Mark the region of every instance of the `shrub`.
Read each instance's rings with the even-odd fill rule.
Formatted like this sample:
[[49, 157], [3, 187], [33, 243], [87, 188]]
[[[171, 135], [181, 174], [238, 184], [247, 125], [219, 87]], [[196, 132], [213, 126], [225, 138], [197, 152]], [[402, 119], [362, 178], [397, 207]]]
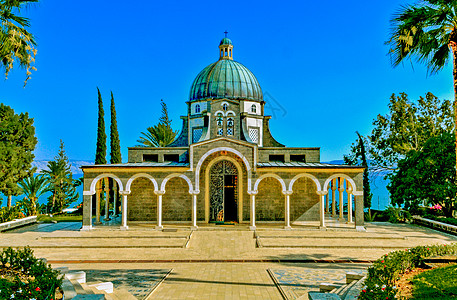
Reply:
[[42, 260], [38, 259], [33, 256], [33, 250], [27, 247], [16, 250], [9, 248], [5, 249], [0, 255], [0, 299], [27, 299], [46, 300], [53, 299], [56, 288], [60, 287], [62, 280], [59, 276], [59, 272], [54, 270]]
[[434, 256], [453, 255], [457, 255], [457, 244], [453, 244], [449, 245], [420, 246], [399, 251], [390, 252], [374, 262], [373, 265], [368, 268], [368, 275], [365, 281], [363, 289], [358, 299], [366, 300], [389, 299], [395, 299], [397, 291], [395, 284], [401, 274], [416, 267], [422, 266], [425, 258]]
[[17, 206], [12, 206], [11, 208], [5, 207], [0, 208], [0, 223], [6, 222], [25, 217], [25, 215], [21, 212], [20, 207], [16, 205]]

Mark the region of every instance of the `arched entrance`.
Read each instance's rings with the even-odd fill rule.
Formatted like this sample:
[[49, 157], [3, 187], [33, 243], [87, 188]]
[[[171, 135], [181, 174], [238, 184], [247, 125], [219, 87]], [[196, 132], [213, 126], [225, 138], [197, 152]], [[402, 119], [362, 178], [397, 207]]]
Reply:
[[238, 174], [237, 169], [232, 162], [225, 160], [221, 160], [213, 165], [210, 170], [210, 177], [209, 175], [210, 182], [209, 186], [210, 198], [210, 222], [222, 222], [238, 221]]

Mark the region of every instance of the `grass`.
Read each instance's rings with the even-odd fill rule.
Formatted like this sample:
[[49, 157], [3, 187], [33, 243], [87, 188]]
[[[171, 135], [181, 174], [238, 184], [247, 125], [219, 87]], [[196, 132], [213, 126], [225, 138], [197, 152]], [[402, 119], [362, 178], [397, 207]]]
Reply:
[[424, 272], [415, 276], [412, 282], [413, 284], [413, 299], [424, 299], [422, 300], [431, 299], [435, 300], [438, 299], [457, 299], [457, 264], [453, 264], [445, 267], [438, 268]]
[[50, 223], [54, 221], [59, 222], [78, 222], [82, 221], [82, 215], [81, 215], [61, 214], [59, 215], [53, 215], [52, 217], [48, 215], [39, 215], [37, 219], [37, 221], [46, 223]]

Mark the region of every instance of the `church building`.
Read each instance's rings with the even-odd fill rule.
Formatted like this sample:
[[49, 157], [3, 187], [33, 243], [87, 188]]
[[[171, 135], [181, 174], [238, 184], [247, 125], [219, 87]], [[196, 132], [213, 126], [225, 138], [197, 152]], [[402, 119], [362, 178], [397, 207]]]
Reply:
[[83, 166], [84, 180], [83, 223], [82, 230], [89, 230], [100, 224], [100, 197], [109, 192], [100, 189], [102, 181], [111, 178], [120, 197], [109, 199], [115, 208], [121, 203], [121, 229], [128, 229], [130, 224], [149, 223], [159, 230], [168, 224], [186, 224], [196, 231], [198, 227], [220, 224], [244, 224], [253, 230], [265, 223], [287, 229], [315, 224], [324, 230], [331, 220], [359, 230], [363, 229], [363, 167], [320, 163], [320, 147], [287, 147], [276, 140], [270, 132], [270, 117], [264, 114], [265, 103], [260, 85], [253, 73], [242, 64], [233, 59], [233, 42], [225, 36], [220, 42], [218, 49], [219, 59], [206, 67], [197, 75], [191, 86], [186, 115], [182, 117], [182, 128], [178, 137], [166, 147], [128, 147], [128, 163]]

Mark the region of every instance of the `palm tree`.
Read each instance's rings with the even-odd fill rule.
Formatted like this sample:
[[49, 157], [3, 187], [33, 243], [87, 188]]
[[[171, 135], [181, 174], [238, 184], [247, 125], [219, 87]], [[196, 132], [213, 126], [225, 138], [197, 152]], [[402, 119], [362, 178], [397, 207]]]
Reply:
[[[454, 95], [454, 115], [457, 116], [457, 4], [457, 0], [424, 0], [415, 5], [406, 5], [401, 7], [391, 20], [392, 28], [390, 38], [386, 43], [391, 47], [389, 52], [392, 65], [395, 67], [405, 60], [413, 58], [420, 63], [424, 63], [431, 74], [438, 72], [452, 59], [453, 63]], [[457, 133], [457, 119], [455, 116], [455, 125], [454, 129]], [[456, 135], [455, 150], [457, 155], [457, 134]], [[456, 169], [456, 179], [457, 177], [457, 167]]]
[[48, 179], [42, 175], [35, 176], [31, 176], [24, 179], [17, 184], [20, 186], [22, 192], [25, 196], [31, 203], [31, 215], [36, 215], [37, 211], [36, 206], [38, 198], [48, 191]]
[[156, 147], [164, 147], [173, 142], [178, 132], [172, 130], [171, 125], [172, 120], [169, 119], [167, 107], [165, 102], [161, 98], [161, 116], [158, 124], [147, 128], [147, 132], [141, 132], [140, 138], [136, 141], [141, 144], [137, 146]]
[[152, 127], [148, 127], [146, 133], [141, 131], [141, 135], [137, 142], [141, 144], [138, 146], [157, 147], [164, 147], [171, 143], [175, 138], [178, 133], [174, 131], [169, 127], [164, 124], [160, 123]]
[[22, 8], [27, 8], [31, 3], [38, 2], [38, 0], [0, 0], [0, 57], [1, 65], [5, 70], [5, 77], [7, 78], [9, 72], [13, 67], [14, 61], [17, 61], [21, 67], [26, 69], [26, 76], [25, 85], [31, 74], [31, 70], [37, 70], [32, 65], [35, 60], [36, 51], [35, 47], [36, 43], [34, 36], [26, 30], [30, 25], [29, 19], [15, 14], [16, 12], [20, 12]]

